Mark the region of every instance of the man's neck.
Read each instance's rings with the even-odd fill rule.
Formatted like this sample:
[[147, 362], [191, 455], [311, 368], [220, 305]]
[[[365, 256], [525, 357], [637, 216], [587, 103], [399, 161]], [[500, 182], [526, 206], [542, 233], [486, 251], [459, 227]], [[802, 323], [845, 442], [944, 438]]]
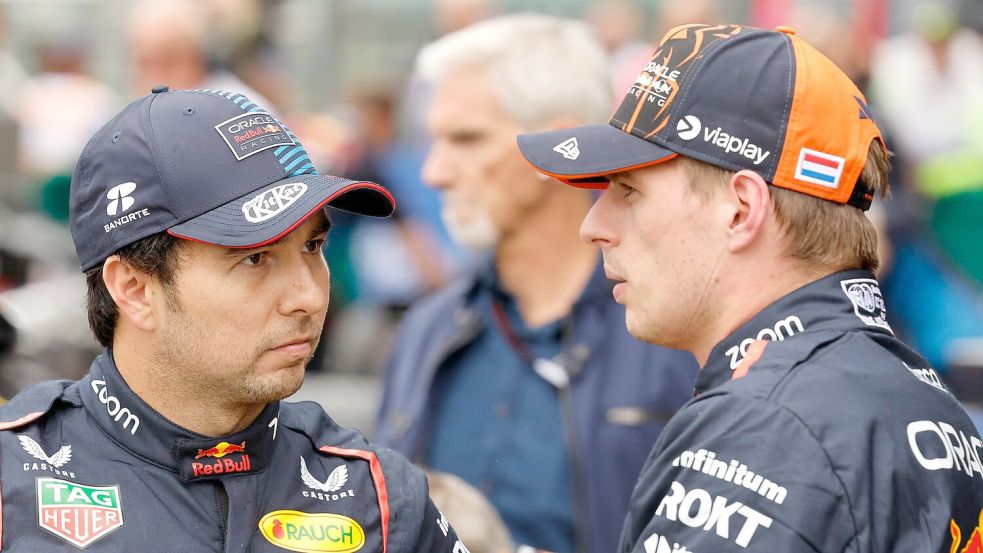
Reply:
[[567, 202], [556, 202], [526, 219], [527, 224], [513, 232], [500, 243], [495, 255], [495, 269], [503, 288], [515, 298], [520, 314], [528, 327], [535, 328], [566, 316], [583, 291], [597, 266], [599, 253], [595, 247], [579, 240], [579, 226], [590, 205], [590, 197], [586, 194], [578, 194], [565, 198]]
[[235, 405], [216, 400], [215, 393], [203, 398], [188, 386], [182, 386], [180, 374], [171, 367], [157, 367], [151, 357], [141, 353], [151, 349], [137, 346], [137, 341], [116, 339], [113, 348], [113, 358], [120, 375], [133, 392], [165, 419], [181, 427], [204, 436], [217, 437], [236, 433], [248, 427], [259, 415], [266, 405]]
[[[718, 315], [707, 327], [708, 331], [701, 334], [703, 339], [687, 349], [692, 352], [701, 366], [706, 364], [712, 351], [715, 346], [771, 304], [805, 285], [835, 272], [833, 269], [811, 269], [803, 267], [801, 263], [784, 258], [780, 264], [770, 260], [759, 263], [744, 263], [741, 269], [729, 269], [727, 282], [721, 281], [717, 286], [727, 300], [715, 302]], [[740, 290], [740, 294], [733, 291]]]

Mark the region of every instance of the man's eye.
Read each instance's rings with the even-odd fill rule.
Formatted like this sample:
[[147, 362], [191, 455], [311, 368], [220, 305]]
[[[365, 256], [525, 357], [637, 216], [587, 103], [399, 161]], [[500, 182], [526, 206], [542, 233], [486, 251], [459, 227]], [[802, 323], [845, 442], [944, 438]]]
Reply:
[[634, 193], [638, 191], [636, 189], [619, 181], [618, 185], [623, 194], [624, 197], [627, 197]]
[[241, 262], [242, 264], [250, 266], [256, 266], [261, 264], [266, 258], [267, 253], [263, 252], [259, 252], [250, 255], [244, 258]]
[[314, 239], [316, 240], [311, 240], [305, 243], [304, 248], [306, 253], [317, 253], [321, 252], [323, 248], [325, 243], [325, 239]]

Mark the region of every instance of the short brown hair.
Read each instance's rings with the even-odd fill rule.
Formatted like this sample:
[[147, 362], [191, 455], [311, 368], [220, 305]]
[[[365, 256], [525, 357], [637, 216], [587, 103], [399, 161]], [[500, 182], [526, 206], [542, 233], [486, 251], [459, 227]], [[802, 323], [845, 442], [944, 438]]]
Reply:
[[[877, 270], [879, 264], [877, 231], [862, 210], [846, 204], [839, 204], [776, 186], [770, 186], [776, 218], [786, 237], [786, 254], [801, 261], [834, 271], [853, 269]], [[691, 189], [701, 197], [708, 198], [728, 183], [734, 172], [704, 162], [681, 156], [680, 160], [689, 177]], [[858, 186], [865, 186], [877, 196], [884, 198], [889, 196], [888, 174], [890, 169], [889, 153], [879, 140], [873, 140], [869, 148], [867, 160], [859, 179]]]
[[[163, 231], [127, 245], [115, 252], [124, 264], [157, 280], [162, 286], [172, 309], [177, 310], [179, 306], [173, 287], [174, 276], [179, 266], [179, 245], [182, 241]], [[101, 263], [85, 272], [87, 284], [87, 314], [90, 327], [95, 337], [103, 347], [111, 348], [119, 312], [118, 307], [106, 287], [103, 277], [103, 264]]]

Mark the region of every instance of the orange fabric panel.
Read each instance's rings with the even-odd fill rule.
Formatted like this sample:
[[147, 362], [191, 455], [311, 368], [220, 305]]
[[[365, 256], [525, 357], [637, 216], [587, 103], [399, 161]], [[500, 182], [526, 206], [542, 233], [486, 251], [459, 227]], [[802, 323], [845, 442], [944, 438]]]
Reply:
[[[871, 119], [861, 119], [861, 107], [856, 98], [867, 101], [853, 83], [827, 58], [795, 35], [788, 35], [795, 57], [795, 85], [784, 144], [773, 183], [777, 186], [802, 192], [839, 203], [845, 203], [849, 198], [866, 161], [868, 148], [872, 139], [880, 137], [880, 132]], [[794, 178], [803, 148], [846, 159], [836, 188]]]

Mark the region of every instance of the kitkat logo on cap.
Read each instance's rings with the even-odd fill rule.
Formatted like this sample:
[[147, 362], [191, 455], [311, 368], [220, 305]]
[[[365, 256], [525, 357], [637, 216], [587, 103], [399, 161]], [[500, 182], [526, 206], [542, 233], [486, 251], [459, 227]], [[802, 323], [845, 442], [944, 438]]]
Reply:
[[253, 111], [238, 116], [214, 126], [239, 161], [264, 150], [279, 146], [295, 145], [294, 141], [286, 131], [282, 123], [268, 113], [260, 111]]
[[270, 219], [282, 212], [299, 199], [307, 190], [306, 184], [299, 182], [281, 185], [261, 193], [243, 204], [242, 209], [245, 218], [252, 223], [259, 223]]

